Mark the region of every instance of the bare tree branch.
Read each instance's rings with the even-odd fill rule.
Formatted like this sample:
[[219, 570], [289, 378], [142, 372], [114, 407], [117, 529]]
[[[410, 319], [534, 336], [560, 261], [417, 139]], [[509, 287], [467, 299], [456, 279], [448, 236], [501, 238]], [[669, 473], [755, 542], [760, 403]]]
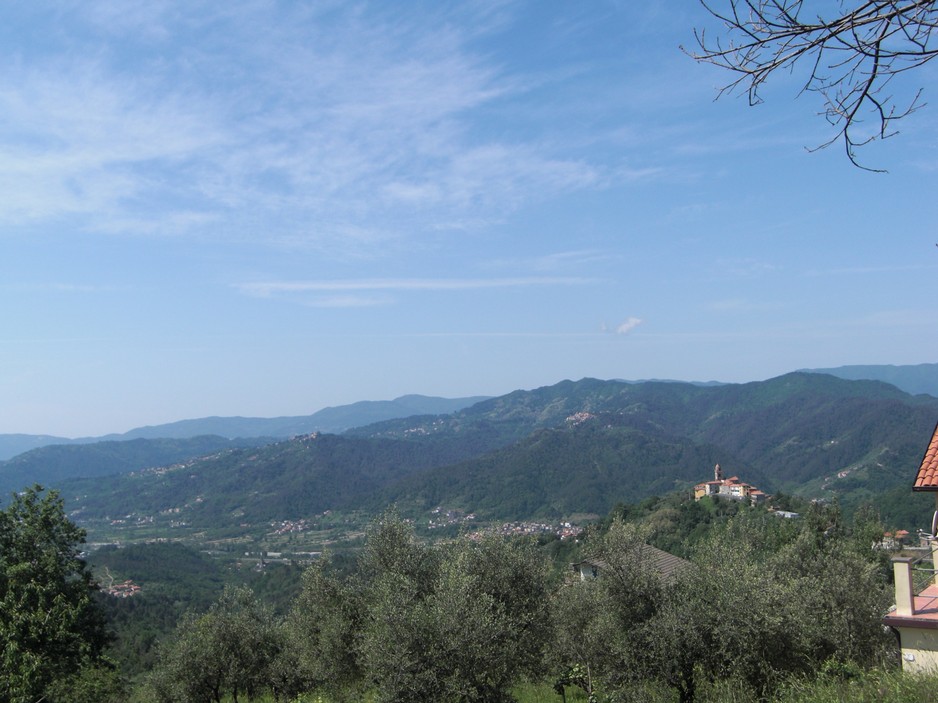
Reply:
[[[816, 92], [824, 98], [824, 118], [837, 129], [835, 135], [813, 151], [842, 140], [848, 159], [861, 169], [879, 171], [859, 164], [856, 151], [859, 147], [897, 134], [892, 124], [920, 108], [921, 88], [911, 98], [900, 102], [886, 91], [894, 77], [925, 64], [938, 54], [932, 32], [938, 29], [938, 0], [700, 0], [705, 9], [725, 26], [725, 35], [712, 40], [703, 30], [695, 30], [697, 51], [682, 50], [697, 61], [713, 64], [737, 74], [735, 78], [719, 90], [717, 97], [744, 89], [752, 106], [761, 103], [760, 88], [778, 71], [793, 71], [797, 63], [807, 63], [810, 69], [801, 92]], [[871, 131], [865, 124], [869, 118], [878, 126]]]

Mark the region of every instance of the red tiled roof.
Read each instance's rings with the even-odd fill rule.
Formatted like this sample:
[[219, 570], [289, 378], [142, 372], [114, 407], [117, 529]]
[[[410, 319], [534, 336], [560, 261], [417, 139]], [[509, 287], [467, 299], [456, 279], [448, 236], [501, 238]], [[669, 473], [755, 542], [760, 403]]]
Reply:
[[913, 491], [938, 491], [938, 427], [937, 425], [931, 439], [920, 466], [913, 487]]

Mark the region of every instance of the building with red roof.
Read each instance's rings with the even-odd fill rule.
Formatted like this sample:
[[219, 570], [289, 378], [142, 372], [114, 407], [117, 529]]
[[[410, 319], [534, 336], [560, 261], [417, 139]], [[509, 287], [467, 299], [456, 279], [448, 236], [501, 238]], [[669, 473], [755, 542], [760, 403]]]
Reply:
[[714, 480], [697, 484], [694, 488], [695, 500], [699, 501], [703, 497], [709, 496], [721, 498], [726, 498], [743, 501], [748, 501], [754, 505], [763, 503], [769, 496], [752, 485], [741, 481], [738, 476], [723, 478], [721, 466], [717, 463], [714, 469]]
[[917, 473], [913, 487], [913, 491], [938, 491], [938, 426], [936, 426], [931, 439]]
[[[930, 547], [922, 557], [898, 557], [893, 560], [896, 604], [883, 619], [884, 624], [896, 632], [899, 639], [903, 670], [913, 672], [938, 672], [938, 574], [938, 542], [935, 538], [938, 527], [938, 510], [935, 511], [928, 540]], [[934, 492], [938, 509], [938, 426], [936, 426], [917, 472], [912, 489], [916, 492]]]

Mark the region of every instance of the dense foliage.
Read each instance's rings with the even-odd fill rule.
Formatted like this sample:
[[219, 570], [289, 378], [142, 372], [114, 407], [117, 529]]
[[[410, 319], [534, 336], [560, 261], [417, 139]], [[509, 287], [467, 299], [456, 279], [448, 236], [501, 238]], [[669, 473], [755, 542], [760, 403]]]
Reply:
[[281, 632], [270, 611], [260, 604], [249, 589], [227, 589], [204, 615], [186, 617], [177, 629], [177, 635], [163, 650], [159, 666], [150, 678], [150, 685], [157, 699], [166, 703], [200, 703], [205, 700], [219, 703], [228, 696], [237, 703], [241, 694], [249, 699], [271, 685], [271, 664], [282, 649]]
[[764, 511], [686, 507], [685, 524], [710, 525], [686, 550], [693, 557], [680, 568], [662, 572], [646, 546], [661, 529], [653, 526], [658, 513], [679, 508], [649, 501], [642, 506], [624, 507], [617, 512], [642, 516], [630, 523], [618, 516], [586, 538], [582, 551], [600, 567], [598, 577], [586, 580], [552, 577], [544, 551], [531, 541], [490, 538], [476, 543], [465, 538], [433, 546], [419, 541], [410, 525], [391, 512], [373, 523], [354, 572], [342, 574], [325, 559], [308, 570], [290, 613], [278, 618], [247, 590], [229, 590], [202, 616], [189, 615], [161, 648], [160, 659], [141, 695], [165, 702], [257, 698], [262, 692], [284, 700], [373, 701], [383, 703], [471, 701], [498, 703], [512, 701], [523, 681], [552, 681], [557, 694], [576, 700], [576, 690], [596, 701], [674, 700], [691, 701], [792, 699], [795, 691], [830, 690], [842, 679], [886, 675], [895, 664], [895, 640], [884, 632], [880, 620], [892, 596], [882, 553], [870, 547], [883, 529], [870, 511], [864, 511], [848, 530], [836, 508], [812, 507], [801, 521], [779, 519]]
[[84, 540], [84, 533], [65, 517], [62, 499], [54, 492], [46, 492], [38, 485], [15, 496], [9, 506], [0, 512], [0, 700], [25, 703], [40, 700], [66, 700], [51, 694], [57, 683], [83, 677], [83, 670], [108, 668], [102, 657], [107, 640], [103, 619], [92, 597], [93, 585], [90, 573], [79, 556], [79, 547]]
[[616, 520], [592, 548], [607, 566], [595, 581], [561, 589], [555, 598], [558, 639], [562, 644], [560, 664], [589, 673], [588, 691], [637, 695], [653, 683], [674, 688], [682, 701], [694, 701], [698, 689], [731, 680], [755, 699], [766, 696], [791, 677], [816, 675], [827, 662], [869, 668], [881, 664], [895, 644], [879, 623], [891, 597], [881, 565], [873, 556], [865, 529], [858, 530], [856, 539], [841, 530], [836, 512], [819, 510], [799, 525], [748, 510], [716, 529], [699, 546], [692, 566], [670, 579], [656, 578], [652, 565], [638, 557], [648, 534], [634, 525]]
[[4, 495], [31, 482], [38, 482], [50, 486], [58, 486], [65, 480], [80, 477], [96, 477], [164, 466], [197, 458], [228, 449], [267, 443], [264, 439], [232, 440], [217, 436], [200, 436], [184, 439], [137, 439], [125, 441], [105, 441], [89, 444], [51, 445], [28, 451], [0, 464], [0, 494]]
[[158, 702], [215, 700], [265, 689], [282, 696], [317, 690], [352, 700], [370, 690], [377, 701], [418, 703], [450, 700], [492, 702], [510, 701], [509, 689], [525, 675], [537, 673], [550, 635], [548, 569], [531, 544], [492, 538], [477, 544], [466, 540], [436, 547], [418, 543], [410, 526], [391, 513], [374, 524], [354, 575], [347, 579], [330, 572], [326, 561], [309, 570], [295, 608], [283, 621], [277, 621], [246, 591], [228, 591], [204, 616], [186, 618], [161, 650], [160, 662], [149, 679], [149, 691]]

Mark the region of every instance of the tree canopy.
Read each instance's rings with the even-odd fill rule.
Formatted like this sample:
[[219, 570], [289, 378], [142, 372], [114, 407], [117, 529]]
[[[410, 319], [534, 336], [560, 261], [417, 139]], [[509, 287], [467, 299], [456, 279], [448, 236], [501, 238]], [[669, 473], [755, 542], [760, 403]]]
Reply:
[[55, 491], [46, 492], [38, 485], [14, 496], [8, 508], [0, 512], [0, 700], [15, 702], [41, 700], [53, 684], [74, 675], [83, 668], [97, 664], [107, 641], [104, 621], [92, 598], [94, 586], [90, 572], [80, 557], [79, 545], [84, 542], [84, 532], [66, 518], [62, 500]]
[[687, 51], [694, 59], [732, 71], [737, 76], [720, 91], [720, 95], [740, 89], [747, 91], [751, 105], [762, 102], [760, 90], [773, 74], [792, 71], [797, 65], [806, 64], [807, 72], [801, 91], [818, 93], [824, 98], [824, 116], [835, 129], [835, 135], [818, 149], [841, 140], [851, 163], [871, 171], [857, 161], [857, 147], [894, 135], [894, 122], [914, 112], [921, 104], [921, 88], [903, 94], [895, 92], [894, 79], [929, 62], [938, 52], [932, 37], [938, 23], [938, 3], [933, 0], [852, 0], [840, 2], [809, 0], [700, 0], [706, 9], [722, 23], [725, 31], [714, 36], [703, 30], [696, 30], [697, 50]]

